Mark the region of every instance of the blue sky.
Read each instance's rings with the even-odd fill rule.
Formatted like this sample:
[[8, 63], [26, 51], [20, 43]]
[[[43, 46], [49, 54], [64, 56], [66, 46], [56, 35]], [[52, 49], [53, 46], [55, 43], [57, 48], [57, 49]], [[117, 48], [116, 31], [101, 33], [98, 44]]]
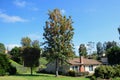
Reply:
[[26, 37], [27, 36], [31, 38], [33, 40], [39, 40], [41, 43], [43, 40], [43, 36], [42, 35], [44, 31], [43, 28], [45, 26], [45, 22], [48, 18], [48, 10], [52, 10], [56, 8], [60, 9], [62, 14], [68, 16], [72, 16], [73, 22], [74, 22], [73, 25], [75, 34], [74, 35], [73, 41], [76, 53], [77, 53], [77, 49], [80, 44], [82, 43], [86, 44], [90, 41], [96, 42], [101, 41], [99, 42], [109, 41], [113, 41], [113, 40], [118, 42], [119, 40], [119, 35], [117, 29], [119, 27], [120, 23], [120, 0], [0, 0], [0, 42], [3, 43], [10, 48], [16, 46], [20, 46], [20, 42], [22, 37]]

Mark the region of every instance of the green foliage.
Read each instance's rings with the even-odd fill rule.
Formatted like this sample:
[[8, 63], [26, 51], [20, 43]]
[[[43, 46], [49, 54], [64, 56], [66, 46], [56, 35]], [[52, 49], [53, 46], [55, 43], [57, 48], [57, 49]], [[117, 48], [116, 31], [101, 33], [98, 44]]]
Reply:
[[65, 17], [67, 16], [62, 16], [60, 12], [60, 10], [56, 9], [52, 10], [54, 11], [49, 11], [48, 16], [49, 14], [49, 18], [47, 22], [46, 20], [46, 26], [45, 26], [43, 35], [45, 40], [44, 44], [46, 44], [44, 48], [46, 55], [46, 56], [49, 61], [53, 61], [56, 60], [56, 71], [58, 74], [58, 68], [59, 64], [57, 64], [61, 61], [64, 61], [71, 57], [73, 57], [74, 53], [73, 51], [73, 47], [72, 40], [74, 32], [72, 31], [74, 30], [72, 26], [72, 22], [73, 24], [71, 17], [67, 18]]
[[10, 75], [14, 75], [18, 72], [17, 71], [16, 67], [15, 67], [11, 65], [10, 66], [8, 70], [8, 71]]
[[21, 43], [23, 47], [30, 47], [31, 45], [31, 39], [28, 37], [24, 37], [21, 39]]
[[0, 53], [5, 53], [5, 47], [3, 43], [0, 43]]
[[82, 56], [87, 56], [87, 50], [84, 44], [80, 44], [79, 51], [79, 55]]
[[40, 50], [37, 48], [30, 47], [26, 47], [23, 52], [22, 56], [23, 58], [25, 68], [26, 67], [30, 67], [31, 69], [31, 76], [32, 74], [32, 68], [35, 67], [39, 66], [39, 62], [40, 54]]
[[20, 64], [22, 64], [21, 52], [21, 48], [19, 47], [14, 47], [10, 52], [9, 54], [11, 55], [11, 59]]
[[9, 69], [10, 63], [6, 55], [2, 53], [0, 53], [0, 75], [5, 75], [8, 69]]
[[75, 77], [76, 72], [72, 70], [69, 70], [68, 73], [69, 76], [71, 76]]
[[115, 77], [119, 77], [120, 75], [120, 65], [116, 65], [114, 68], [115, 72]]
[[97, 80], [95, 76], [91, 76], [90, 79], [91, 80]]
[[108, 41], [109, 42], [105, 42], [104, 45], [104, 50], [106, 50], [106, 51], [111, 48], [117, 46], [117, 42], [113, 41], [112, 42]]
[[40, 48], [40, 45], [38, 40], [34, 40], [32, 43], [32, 46], [35, 48]]
[[114, 67], [110, 66], [99, 66], [101, 67], [97, 67], [95, 70], [94, 76], [97, 78], [98, 77], [102, 78], [103, 79], [108, 79], [112, 78], [116, 76], [116, 72]]
[[118, 64], [120, 64], [120, 48], [116, 46], [114, 47], [113, 47], [107, 50], [107, 55], [109, 64], [113, 65]]

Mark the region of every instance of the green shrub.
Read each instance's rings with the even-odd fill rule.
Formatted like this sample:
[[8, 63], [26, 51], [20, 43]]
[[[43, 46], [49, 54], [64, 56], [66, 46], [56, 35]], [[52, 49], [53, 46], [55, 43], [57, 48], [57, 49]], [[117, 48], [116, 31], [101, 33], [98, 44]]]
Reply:
[[115, 73], [115, 69], [111, 66], [100, 66], [101, 67], [97, 67], [95, 70], [94, 76], [97, 77], [99, 77], [104, 79], [108, 79], [114, 77], [116, 72]]
[[69, 70], [68, 73], [69, 76], [71, 76], [75, 77], [75, 73], [76, 75], [75, 71], [71, 70]]
[[96, 80], [96, 77], [95, 76], [91, 76], [90, 80]]
[[17, 71], [16, 69], [17, 68], [11, 65], [10, 66], [9, 70], [8, 68], [9, 75], [15, 75]]
[[6, 75], [5, 74], [6, 72], [4, 68], [3, 70], [3, 66], [2, 68], [0, 64], [0, 76]]
[[0, 76], [2, 76], [6, 74], [8, 69], [9, 69], [9, 67], [10, 63], [6, 55], [2, 53], [0, 53]]
[[120, 77], [120, 65], [115, 65], [117, 66], [114, 66], [115, 73], [115, 77]]

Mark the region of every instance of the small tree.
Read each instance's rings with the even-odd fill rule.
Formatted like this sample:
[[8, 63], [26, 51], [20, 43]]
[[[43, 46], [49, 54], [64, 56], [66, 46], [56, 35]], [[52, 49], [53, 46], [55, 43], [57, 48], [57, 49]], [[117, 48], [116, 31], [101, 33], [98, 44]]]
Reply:
[[20, 64], [22, 64], [21, 52], [21, 48], [19, 47], [15, 47], [10, 51], [11, 59]]
[[33, 67], [35, 67], [39, 66], [39, 62], [40, 54], [40, 50], [37, 48], [30, 47], [26, 47], [23, 51], [22, 57], [23, 55], [24, 66], [26, 67], [30, 67], [31, 71], [31, 76], [32, 74]]

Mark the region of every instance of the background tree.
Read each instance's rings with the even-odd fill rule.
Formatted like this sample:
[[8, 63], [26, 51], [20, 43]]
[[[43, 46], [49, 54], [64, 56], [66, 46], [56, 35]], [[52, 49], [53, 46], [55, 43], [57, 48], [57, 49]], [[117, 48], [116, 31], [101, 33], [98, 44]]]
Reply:
[[23, 37], [21, 40], [22, 47], [30, 47], [31, 45], [31, 39], [28, 37]]
[[60, 61], [66, 61], [68, 58], [73, 56], [74, 55], [73, 48], [72, 40], [74, 32], [73, 31], [72, 22], [73, 24], [71, 17], [67, 18], [65, 17], [67, 16], [62, 16], [60, 12], [60, 10], [56, 9], [52, 10], [54, 11], [49, 11], [49, 18], [47, 22], [46, 20], [46, 26], [45, 26], [43, 35], [45, 40], [45, 44], [46, 44], [44, 48], [45, 48], [45, 52], [47, 53], [47, 59], [54, 61], [56, 61], [56, 70], [55, 68], [56, 72], [55, 71], [56, 75], [57, 77], [58, 75], [59, 65]]
[[97, 51], [98, 56], [101, 57], [102, 56], [104, 51], [103, 46], [104, 45], [100, 42], [99, 41], [96, 45]]
[[28, 47], [26, 47], [23, 51], [22, 58], [23, 56], [24, 66], [26, 67], [30, 67], [31, 71], [31, 76], [32, 74], [33, 70], [32, 72], [34, 66], [35, 67], [39, 66], [40, 50], [38, 48]]
[[[120, 25], [118, 28], [119, 36], [120, 34]], [[119, 38], [120, 40], [120, 37]]]
[[107, 55], [109, 64], [113, 65], [120, 64], [120, 48], [118, 46], [114, 46], [116, 47], [113, 47], [107, 50]]
[[106, 42], [102, 45], [104, 45], [104, 50], [108, 51], [106, 50], [109, 49], [113, 47], [117, 46], [117, 42], [113, 41], [112, 42], [108, 41], [109, 42]]
[[32, 43], [32, 46], [35, 48], [40, 48], [40, 44], [38, 40], [34, 40]]
[[86, 57], [87, 55], [87, 50], [85, 45], [84, 44], [80, 44], [79, 51], [79, 56], [83, 56]]
[[21, 55], [22, 51], [21, 53], [21, 48], [19, 47], [14, 47], [10, 52], [9, 54], [11, 55], [11, 59], [20, 64], [22, 64], [22, 59]]
[[3, 43], [0, 43], [0, 53], [5, 53], [5, 47]]

